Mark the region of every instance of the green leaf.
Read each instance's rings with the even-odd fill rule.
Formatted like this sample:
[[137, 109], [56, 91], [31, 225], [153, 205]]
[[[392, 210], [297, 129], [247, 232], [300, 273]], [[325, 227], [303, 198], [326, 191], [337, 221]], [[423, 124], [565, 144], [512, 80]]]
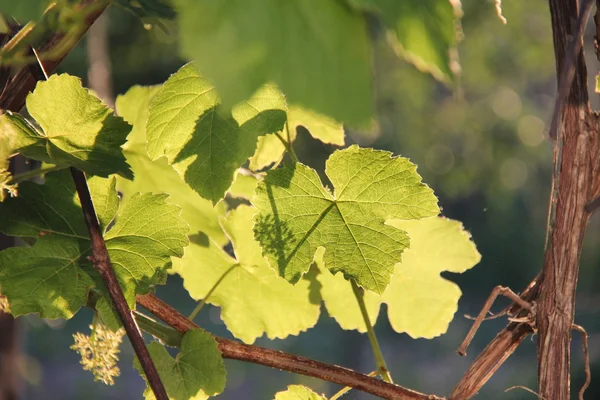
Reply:
[[391, 41], [397, 52], [421, 70], [432, 74], [436, 79], [449, 82], [454, 81], [454, 76], [458, 63], [456, 49], [459, 39], [459, 19], [461, 14], [460, 3], [447, 0], [427, 0], [409, 1], [387, 0], [349, 0], [350, 4], [359, 9], [372, 11], [381, 17], [384, 23], [394, 34], [388, 37], [394, 39]]
[[[207, 332], [198, 329], [188, 331], [183, 337], [180, 351], [175, 358], [171, 357], [164, 346], [155, 341], [149, 344], [148, 348], [170, 400], [203, 400], [220, 393], [225, 389], [226, 373], [222, 357], [215, 339]], [[156, 398], [148, 386], [143, 395], [148, 400]], [[144, 376], [137, 357], [134, 361], [134, 367]]]
[[278, 392], [275, 396], [275, 400], [327, 400], [326, 397], [319, 395], [308, 388], [304, 386], [300, 385], [290, 385], [287, 390], [282, 392]]
[[[46, 185], [40, 185], [30, 182], [22, 183], [19, 198], [9, 199], [0, 205], [0, 231], [11, 236], [38, 238], [31, 248], [19, 247], [0, 251], [0, 283], [3, 293], [8, 297], [14, 316], [36, 312], [45, 318], [69, 318], [86, 302], [88, 290], [101, 280], [87, 259], [90, 254], [90, 243], [80, 204], [68, 170], [46, 174]], [[146, 291], [149, 285], [164, 282], [165, 269], [170, 266], [170, 257], [180, 257], [187, 242], [187, 225], [179, 216], [179, 207], [165, 202], [166, 195], [135, 195], [117, 215], [116, 222], [104, 235], [114, 269], [126, 297], [132, 306], [135, 293]], [[105, 230], [115, 217], [118, 199], [115, 189], [115, 179], [92, 177], [88, 182], [100, 223]], [[98, 290], [104, 291], [104, 284], [98, 283]]]
[[[342, 124], [329, 117], [319, 114], [311, 110], [296, 105], [292, 105], [288, 107], [287, 116], [287, 123], [289, 127], [290, 139], [292, 143], [296, 137], [296, 128], [301, 125], [308, 130], [312, 137], [326, 143], [341, 146], [345, 144], [344, 135], [344, 130]], [[270, 134], [259, 138], [255, 154], [250, 159], [249, 168], [254, 171], [261, 170], [272, 164], [278, 165], [281, 161], [285, 153], [286, 149], [280, 139], [274, 134]], [[287, 127], [285, 127], [283, 136], [287, 141]]]
[[[349, 330], [355, 329], [363, 333], [367, 331], [359, 306], [351, 285], [343, 276], [341, 272], [335, 275], [331, 274], [324, 264], [322, 258], [322, 254], [317, 254], [315, 259], [319, 272], [317, 278], [321, 286], [320, 293], [326, 308], [330, 316], [333, 317], [342, 329]], [[363, 296], [364, 300], [370, 320], [373, 325], [376, 323], [382, 298], [377, 294], [371, 291], [365, 291]], [[405, 250], [406, 254], [410, 250]]]
[[10, 118], [10, 122], [19, 124], [13, 131], [13, 143], [19, 144], [18, 151], [25, 156], [59, 165], [73, 166], [90, 174], [107, 177], [111, 174], [117, 173], [131, 180], [133, 175], [123, 156], [121, 146], [132, 128], [119, 117], [114, 116], [112, 111], [86, 89], [83, 88], [79, 79], [65, 74], [51, 76], [47, 81], [39, 81], [35, 90], [26, 98], [27, 110], [40, 126], [41, 132], [34, 128], [19, 117]]
[[[365, 293], [371, 321], [374, 325], [379, 311], [379, 305], [383, 302], [388, 304], [388, 318], [395, 332], [405, 332], [414, 338], [431, 338], [444, 334], [456, 311], [461, 292], [457, 285], [441, 277], [441, 271], [461, 273], [473, 267], [479, 262], [481, 257], [470, 237], [459, 222], [441, 217], [436, 217], [415, 221], [390, 220], [390, 225], [406, 231], [411, 239], [411, 247], [404, 252], [402, 262], [397, 264], [389, 286], [381, 297], [373, 293]], [[334, 317], [343, 329], [355, 329], [364, 332], [365, 326], [357, 305], [351, 305], [348, 299], [352, 295], [351, 285], [339, 276], [323, 273], [317, 277], [322, 285], [321, 293], [329, 314]]]
[[308, 270], [318, 247], [325, 247], [324, 264], [334, 273], [341, 271], [346, 279], [352, 279], [365, 288], [381, 294], [387, 286], [395, 263], [400, 261], [402, 252], [408, 247], [408, 238], [403, 231], [384, 224], [387, 219], [416, 219], [437, 215], [439, 211], [436, 198], [431, 189], [422, 183], [415, 166], [405, 158], [391, 157], [391, 153], [353, 146], [345, 150], [333, 152], [326, 164], [326, 172], [335, 190], [333, 194], [322, 186], [317, 172], [301, 164], [297, 164], [268, 172], [264, 180], [258, 185], [255, 196], [252, 201], [258, 211], [255, 220], [255, 235], [271, 265], [277, 268], [280, 274], [293, 284]]
[[227, 239], [219, 224], [219, 216], [225, 215], [225, 204], [220, 203], [213, 207], [211, 202], [203, 198], [186, 184], [167, 162], [164, 157], [152, 162], [146, 152], [146, 127], [149, 111], [149, 105], [161, 88], [161, 86], [146, 87], [134, 86], [126, 94], [118, 96], [116, 100], [116, 107], [119, 114], [128, 122], [134, 126], [130, 135], [124, 151], [127, 161], [135, 172], [135, 179], [131, 181], [120, 178], [117, 179], [117, 188], [122, 193], [125, 204], [137, 192], [169, 193], [169, 203], [177, 204], [182, 210], [182, 217], [190, 226], [190, 234], [196, 234], [201, 231], [209, 235], [219, 244], [225, 244]]
[[320, 114], [312, 110], [295, 105], [291, 105], [288, 110], [288, 123], [292, 129], [290, 130], [295, 131], [297, 126], [302, 126], [308, 130], [312, 137], [319, 140], [324, 143], [342, 146], [345, 144], [344, 135], [344, 130], [342, 124], [331, 118], [325, 115]]
[[[258, 138], [257, 147], [254, 155], [250, 158], [248, 168], [253, 171], [259, 171], [271, 166], [276, 167], [282, 160], [286, 152], [286, 148], [276, 134], [269, 134]], [[295, 139], [295, 132], [294, 137]]]
[[[311, 290], [309, 280], [304, 280], [294, 286], [279, 276], [272, 270], [263, 257], [259, 246], [252, 236], [253, 207], [241, 205], [222, 220], [225, 229], [232, 242], [236, 258], [232, 258], [218, 245], [206, 237], [204, 242], [196, 242], [186, 249], [185, 256], [179, 263], [184, 264], [178, 268], [184, 281], [184, 286], [195, 300], [203, 299], [222, 308], [221, 316], [229, 331], [246, 343], [252, 343], [265, 333], [271, 339], [295, 335], [315, 325], [320, 312], [320, 299]], [[206, 299], [207, 294], [215, 284], [225, 273], [226, 275], [213, 293]]]
[[273, 86], [266, 86], [259, 90], [251, 99], [234, 107], [228, 115], [218, 107], [219, 98], [211, 83], [200, 76], [197, 67], [189, 63], [169, 78], [150, 106], [150, 113], [147, 127], [148, 151], [150, 158], [154, 160], [165, 155], [169, 162], [188, 184], [202, 196], [215, 203], [221, 199], [232, 183], [235, 171], [254, 153], [258, 136], [280, 131], [285, 123], [285, 102], [281, 93]]
[[356, 126], [368, 125], [373, 113], [373, 105], [371, 89], [371, 54], [365, 20], [341, 1], [261, 0], [239, 0], [224, 2], [216, 2], [208, 0], [179, 0], [179, 18], [183, 53], [198, 63], [200, 71], [213, 81], [227, 104], [234, 104], [247, 98], [265, 83], [272, 82], [278, 85], [292, 103], [304, 105], [321, 113]]

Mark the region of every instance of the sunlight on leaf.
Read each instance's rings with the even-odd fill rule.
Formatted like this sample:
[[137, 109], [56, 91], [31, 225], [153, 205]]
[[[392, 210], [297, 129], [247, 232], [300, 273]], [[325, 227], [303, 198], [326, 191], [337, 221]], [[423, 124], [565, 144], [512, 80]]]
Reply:
[[216, 2], [209, 0], [179, 0], [179, 21], [181, 29], [180, 36], [184, 55], [196, 61], [200, 70], [205, 76], [214, 81], [226, 104], [231, 105], [249, 98], [259, 87], [273, 81], [286, 95], [290, 102], [300, 104], [358, 127], [369, 124], [374, 108], [371, 87], [371, 51], [368, 40], [367, 27], [363, 17], [340, 1], [266, 0], [236, 0], [225, 2]]
[[[371, 322], [375, 324], [381, 302], [388, 304], [388, 318], [395, 332], [405, 332], [414, 338], [432, 338], [445, 333], [457, 309], [461, 292], [457, 285], [441, 277], [441, 271], [461, 273], [473, 267], [480, 261], [481, 257], [470, 237], [469, 233], [464, 230], [460, 222], [440, 217], [436, 217], [415, 221], [390, 220], [388, 224], [407, 232], [410, 237], [411, 247], [404, 252], [402, 262], [395, 265], [395, 270], [388, 287], [381, 297], [374, 293], [365, 292]], [[325, 305], [329, 313], [343, 329], [356, 329], [364, 333], [365, 329], [363, 320], [357, 305], [351, 304], [352, 292], [351, 285], [340, 276], [333, 276], [325, 272], [318, 276]]]
[[235, 171], [255, 152], [257, 137], [282, 130], [285, 120], [285, 101], [282, 94], [273, 86], [265, 86], [255, 93], [252, 98], [234, 107], [230, 114], [218, 107], [220, 101], [215, 89], [209, 81], [201, 76], [195, 64], [188, 64], [169, 78], [151, 104], [147, 128], [148, 154], [152, 160], [165, 156], [173, 167], [191, 187], [203, 197], [215, 203], [221, 199], [232, 183]]
[[178, 270], [184, 281], [184, 286], [195, 300], [203, 299], [223, 274], [227, 272], [226, 276], [206, 302], [222, 307], [221, 317], [230, 331], [246, 343], [252, 343], [259, 337], [265, 334], [271, 339], [296, 335], [316, 324], [320, 311], [320, 299], [317, 292], [312, 289], [308, 280], [303, 280], [296, 285], [292, 285], [271, 269], [263, 257], [259, 246], [252, 236], [253, 207], [243, 205], [232, 211], [222, 221], [224, 228], [232, 242], [236, 258], [229, 256], [222, 248], [209, 238], [194, 241], [185, 251], [184, 258], [175, 262]]
[[[0, 286], [7, 297], [15, 316], [36, 312], [45, 318], [69, 318], [85, 303], [89, 289], [96, 283], [99, 290], [104, 291], [104, 287], [87, 258], [90, 254], [90, 245], [88, 233], [73, 182], [68, 170], [46, 174], [46, 184], [41, 185], [30, 182], [22, 182], [19, 197], [0, 203], [0, 231], [11, 236], [37, 238], [33, 247], [13, 247], [0, 252]], [[97, 206], [98, 219], [105, 229], [116, 216], [116, 222], [105, 234], [106, 245], [116, 274], [126, 297], [132, 306], [135, 293], [147, 291], [149, 286], [164, 282], [166, 268], [170, 267], [171, 257], [180, 257], [188, 240], [186, 234], [189, 226], [180, 218], [180, 208], [166, 202], [166, 195], [137, 194], [117, 214], [117, 194], [115, 190], [115, 179], [93, 177], [88, 180], [93, 199]]]
[[326, 173], [335, 188], [333, 193], [323, 187], [316, 172], [300, 163], [269, 171], [259, 184], [252, 202], [257, 208], [254, 233], [272, 267], [278, 270], [281, 275], [294, 284], [308, 269], [319, 246], [326, 248], [324, 258], [326, 267], [334, 273], [341, 271], [346, 279], [355, 279], [362, 287], [382, 294], [389, 282], [395, 263], [399, 262], [403, 251], [408, 247], [409, 241], [405, 232], [384, 224], [387, 219], [418, 219], [439, 214], [437, 200], [431, 189], [422, 183], [415, 166], [405, 158], [393, 157], [391, 153], [353, 146], [344, 150], [333, 152], [326, 164]]
[[107, 177], [111, 174], [117, 173], [128, 179], [133, 179], [133, 175], [120, 149], [132, 127], [116, 115], [95, 96], [83, 87], [80, 79], [66, 74], [52, 75], [47, 81], [40, 81], [33, 92], [26, 99], [27, 110], [39, 125], [41, 132], [16, 114], [11, 115], [10, 122], [19, 128], [13, 131], [13, 142], [15, 149], [25, 156], [58, 165], [73, 166], [89, 174]]
[[162, 86], [144, 87], [135, 85], [126, 94], [118, 96], [116, 102], [117, 111], [128, 122], [133, 125], [133, 130], [128, 139], [124, 152], [128, 162], [135, 173], [135, 177], [133, 181], [117, 178], [117, 188], [123, 195], [124, 203], [137, 192], [169, 193], [169, 203], [176, 204], [182, 208], [182, 217], [190, 226], [191, 235], [202, 231], [209, 235], [219, 244], [225, 244], [227, 240], [219, 224], [218, 218], [225, 214], [225, 205], [220, 203], [213, 207], [211, 202], [203, 198], [188, 185], [167, 162], [166, 158], [162, 157], [152, 162], [146, 152], [146, 126], [148, 119], [150, 104]]
[[298, 385], [289, 385], [286, 391], [278, 392], [275, 396], [275, 400], [327, 400], [326, 398], [314, 392], [310, 389], [304, 386]]

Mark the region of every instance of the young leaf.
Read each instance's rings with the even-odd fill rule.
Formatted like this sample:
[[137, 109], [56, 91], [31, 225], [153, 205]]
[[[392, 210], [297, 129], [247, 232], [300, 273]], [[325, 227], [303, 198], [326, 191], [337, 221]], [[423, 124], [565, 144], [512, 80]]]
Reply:
[[116, 107], [119, 114], [128, 122], [133, 125], [132, 133], [128, 136], [128, 142], [124, 147], [124, 151], [127, 161], [135, 172], [135, 177], [133, 181], [117, 178], [117, 188], [122, 193], [125, 204], [137, 192], [169, 193], [169, 203], [178, 204], [182, 209], [182, 217], [190, 226], [190, 233], [194, 234], [203, 231], [219, 244], [223, 245], [228, 241], [218, 222], [219, 216], [225, 215], [225, 204], [220, 203], [213, 207], [212, 203], [199, 195], [187, 185], [168, 163], [166, 159], [162, 157], [155, 161], [151, 161], [146, 152], [146, 127], [149, 111], [149, 105], [162, 86], [144, 87], [135, 85], [126, 94], [118, 96], [116, 100]]
[[179, 17], [183, 54], [197, 61], [200, 71], [213, 81], [227, 104], [234, 104], [247, 98], [266, 82], [275, 82], [292, 102], [304, 105], [321, 113], [356, 126], [366, 125], [372, 116], [373, 108], [370, 77], [371, 57], [365, 20], [340, 1], [321, 1], [309, 2], [298, 0], [239, 0], [226, 2], [216, 2], [208, 0], [180, 0]]
[[10, 122], [19, 126], [13, 132], [17, 135], [12, 142], [21, 145], [16, 149], [25, 156], [54, 164], [73, 166], [90, 174], [107, 177], [111, 174], [117, 173], [131, 180], [133, 175], [123, 156], [121, 146], [132, 128], [122, 118], [118, 117], [96, 97], [83, 88], [79, 79], [65, 74], [51, 76], [47, 81], [40, 81], [33, 92], [26, 98], [27, 110], [40, 126], [41, 131], [37, 130], [20, 118], [13, 115]]
[[345, 144], [344, 135], [344, 130], [342, 124], [335, 120], [325, 115], [320, 114], [312, 110], [296, 105], [290, 105], [287, 113], [288, 119], [288, 123], [292, 131], [295, 131], [298, 126], [303, 126], [308, 130], [312, 137], [319, 140], [324, 143], [342, 146]]
[[[90, 244], [87, 230], [74, 185], [67, 170], [46, 175], [46, 185], [24, 182], [21, 186], [21, 195], [17, 198], [9, 199], [0, 205], [0, 230], [7, 235], [34, 238], [38, 238], [31, 248], [19, 247], [0, 251], [0, 282], [3, 292], [8, 298], [14, 315], [20, 315], [36, 312], [45, 318], [69, 318], [85, 303], [88, 291], [99, 279], [86, 257], [90, 254]], [[165, 202], [166, 195], [145, 194], [134, 197], [118, 214], [116, 222], [104, 236], [114, 269], [126, 297], [131, 303], [136, 292], [147, 290], [148, 285], [164, 282], [164, 271], [170, 264], [170, 257], [180, 257], [187, 242], [187, 225], [179, 216], [179, 208]], [[104, 179], [95, 177], [88, 180], [100, 223], [105, 230], [115, 217], [117, 201], [114, 179]], [[97, 288], [105, 290], [101, 283]]]
[[[150, 343], [148, 349], [155, 364], [162, 382], [165, 387], [170, 400], [203, 400], [220, 393], [225, 389], [226, 373], [222, 357], [215, 339], [209, 334], [199, 329], [189, 331], [183, 336], [181, 348], [175, 359], [171, 357], [164, 346], [156, 342]], [[156, 398], [148, 386], [144, 393], [145, 399], [151, 400]], [[143, 375], [139, 362], [136, 357], [134, 361], [134, 367]]]
[[326, 398], [314, 392], [310, 389], [304, 386], [300, 385], [290, 385], [286, 391], [278, 392], [275, 396], [275, 400], [327, 400]]
[[[287, 111], [287, 123], [289, 127], [290, 139], [292, 143], [296, 137], [296, 128], [301, 125], [308, 130], [311, 136], [325, 143], [341, 146], [345, 144], [344, 137], [344, 130], [342, 124], [329, 117], [319, 114], [311, 110], [295, 105], [290, 105]], [[250, 160], [249, 168], [254, 171], [260, 170], [274, 163], [277, 164], [281, 161], [285, 153], [286, 149], [279, 138], [273, 134], [259, 137], [256, 152]], [[283, 137], [287, 140], [287, 128], [285, 128]]]
[[[390, 220], [387, 224], [407, 231], [411, 239], [411, 247], [404, 252], [402, 262], [397, 264], [389, 286], [381, 297], [373, 293], [365, 293], [371, 321], [375, 325], [380, 303], [385, 302], [388, 306], [388, 318], [395, 332], [405, 332], [414, 338], [432, 338], [445, 332], [456, 311], [461, 292], [457, 285], [440, 277], [442, 271], [461, 273], [471, 268], [479, 262], [481, 257], [470, 237], [459, 222], [441, 217], [436, 217], [415, 221]], [[364, 333], [365, 326], [357, 305], [352, 306], [345, 299], [352, 296], [352, 286], [340, 276], [332, 276], [325, 271], [317, 277], [322, 285], [321, 292], [326, 307], [330, 315], [335, 318], [343, 329], [356, 329]]]
[[[237, 259], [232, 258], [219, 246], [209, 239], [195, 243], [186, 249], [184, 258], [175, 264], [183, 264], [178, 269], [184, 281], [184, 286], [194, 299], [203, 299], [222, 308], [222, 318], [230, 332], [247, 343], [252, 343], [265, 333], [271, 339], [295, 335], [315, 325], [320, 312], [320, 299], [311, 292], [308, 279], [294, 286], [279, 276], [269, 266], [263, 257], [259, 246], [252, 237], [252, 220], [254, 211], [253, 207], [242, 205], [230, 212], [223, 222], [224, 228], [231, 240]], [[209, 291], [224, 274], [227, 274], [211, 295], [206, 298]]]
[[285, 102], [282, 94], [273, 86], [266, 86], [259, 90], [251, 99], [234, 107], [228, 115], [218, 108], [219, 98], [212, 84], [202, 77], [194, 64], [188, 64], [169, 78], [150, 106], [150, 113], [147, 127], [148, 153], [152, 161], [165, 155], [169, 162], [188, 184], [202, 196], [215, 203], [221, 199], [232, 183], [235, 170], [239, 167], [254, 153], [258, 136], [280, 131], [285, 123]]
[[[322, 254], [317, 254], [315, 261], [318, 267], [319, 273], [316, 277], [321, 285], [320, 293], [326, 308], [330, 316], [334, 318], [341, 328], [347, 330], [355, 329], [361, 332], [366, 332], [366, 327], [356, 298], [351, 285], [343, 276], [342, 272], [334, 275], [324, 266]], [[377, 294], [371, 291], [365, 291], [363, 296], [371, 324], [375, 324], [378, 316], [381, 302], [381, 297]], [[404, 253], [411, 251], [407, 249]]]
[[449, 82], [454, 81], [455, 68], [452, 64], [457, 64], [456, 46], [459, 40], [459, 34], [458, 29], [460, 12], [460, 3], [449, 0], [428, 0], [408, 1], [386, 0], [349, 0], [350, 4], [359, 9], [372, 11], [381, 17], [385, 25], [395, 34], [388, 36], [393, 39], [392, 44], [399, 53], [421, 70], [432, 74], [436, 79]]
[[430, 188], [423, 184], [414, 164], [402, 157], [391, 157], [391, 153], [353, 146], [344, 150], [334, 152], [326, 164], [326, 172], [335, 190], [333, 194], [322, 186], [317, 172], [301, 164], [297, 164], [268, 172], [265, 179], [258, 186], [252, 202], [257, 208], [254, 233], [271, 265], [277, 268], [281, 275], [294, 284], [307, 271], [314, 258], [317, 248], [321, 246], [325, 248], [324, 264], [334, 273], [341, 271], [346, 279], [353, 279], [364, 288], [380, 293], [387, 287], [395, 263], [400, 261], [402, 252], [408, 247], [408, 238], [405, 232], [384, 224], [389, 218], [416, 219], [437, 215], [439, 211], [436, 198]]

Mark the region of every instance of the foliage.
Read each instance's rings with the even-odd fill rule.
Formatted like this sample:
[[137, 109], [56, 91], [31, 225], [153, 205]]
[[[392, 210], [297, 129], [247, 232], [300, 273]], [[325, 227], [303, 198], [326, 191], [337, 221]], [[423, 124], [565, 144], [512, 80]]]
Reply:
[[[0, 286], [14, 316], [36, 313], [45, 318], [70, 318], [84, 305], [93, 306], [108, 330], [117, 331], [120, 326], [100, 278], [89, 261], [90, 241], [75, 188], [66, 168], [84, 170], [113, 267], [130, 308], [135, 308], [135, 295], [149, 292], [166, 281], [167, 270], [180, 275], [192, 299], [221, 307], [224, 322], [232, 334], [248, 344], [265, 334], [270, 339], [296, 335], [314, 326], [319, 318], [321, 299], [342, 328], [364, 330], [374, 321], [381, 303], [387, 303], [389, 320], [396, 331], [429, 338], [444, 333], [455, 312], [461, 292], [457, 286], [439, 277], [442, 271], [462, 272], [474, 266], [481, 257], [460, 223], [439, 216], [438, 200], [407, 158], [355, 145], [332, 153], [326, 163], [327, 182], [323, 182], [315, 170], [299, 162], [293, 148], [300, 126], [321, 142], [338, 146], [346, 144], [344, 126], [372, 127], [373, 112], [371, 67], [373, 49], [368, 23], [375, 15], [382, 20], [372, 30], [383, 31], [397, 53], [442, 81], [455, 81], [458, 10], [447, 0], [399, 2], [387, 0], [274, 1], [264, 0], [218, 2], [183, 0], [149, 0], [134, 2], [114, 1], [141, 18], [177, 18], [183, 54], [193, 60], [174, 73], [164, 84], [150, 87], [135, 86], [116, 100], [116, 114], [71, 75], [52, 75], [27, 96], [27, 115], [7, 111], [0, 118], [0, 143], [6, 157], [18, 154], [43, 162], [54, 172], [45, 174], [45, 183], [20, 182], [18, 196], [0, 202], [0, 232], [27, 239], [29, 246], [0, 251]], [[215, 338], [203, 330], [189, 330], [183, 337], [179, 352], [174, 359], [159, 341], [148, 346], [170, 399], [203, 399], [224, 391], [226, 370]], [[291, 386], [275, 398], [323, 399], [306, 387]], [[357, 300], [352, 298], [351, 285], [363, 287], [370, 319], [360, 315]], [[2, 189], [10, 189], [14, 196], [19, 177], [10, 178], [3, 165]], [[75, 347], [87, 355], [94, 341], [79, 335]], [[100, 362], [91, 362], [89, 368], [106, 367], [110, 381], [114, 370]], [[145, 398], [155, 398], [148, 387]], [[18, 18], [35, 18], [18, 12]]]

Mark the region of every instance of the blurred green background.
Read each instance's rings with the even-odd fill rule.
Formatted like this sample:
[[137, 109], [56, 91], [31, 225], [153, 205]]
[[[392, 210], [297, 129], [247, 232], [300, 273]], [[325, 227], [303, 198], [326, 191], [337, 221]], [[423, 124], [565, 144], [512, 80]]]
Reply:
[[[462, 24], [465, 37], [459, 48], [463, 76], [458, 91], [452, 91], [398, 58], [382, 41], [376, 45], [375, 64], [377, 101], [377, 129], [373, 132], [347, 132], [347, 142], [389, 150], [407, 157], [417, 164], [425, 182], [435, 189], [445, 216], [460, 220], [471, 233], [483, 258], [478, 266], [463, 274], [445, 276], [460, 285], [463, 293], [457, 313], [446, 334], [433, 340], [415, 340], [392, 331], [382, 311], [376, 329], [395, 382], [426, 393], [447, 395], [478, 352], [505, 324], [505, 318], [484, 323], [464, 359], [455, 353], [471, 323], [463, 314], [476, 314], [495, 285], [504, 285], [520, 292], [541, 269], [551, 170], [552, 146], [545, 136], [555, 92], [555, 71], [549, 12], [545, 0], [505, 1], [502, 8], [509, 24], [503, 25], [497, 16], [492, 2], [464, 2]], [[124, 342], [120, 363], [121, 375], [113, 388], [94, 382], [91, 373], [81, 370], [78, 354], [69, 349], [74, 331], [86, 331], [93, 314], [87, 309], [68, 322], [45, 321], [35, 317], [21, 318], [24, 386], [24, 399], [83, 399], [142, 398], [144, 382], [132, 367], [132, 349]], [[132, 85], [161, 83], [185, 62], [177, 56], [176, 25], [154, 26], [149, 30], [133, 15], [114, 7], [108, 11], [109, 47], [115, 95], [123, 93]], [[257, 344], [368, 372], [376, 368], [366, 335], [341, 330], [324, 309], [318, 326], [303, 334], [283, 340], [259, 340]], [[590, 336], [590, 356], [593, 376], [600, 377], [600, 346], [597, 339], [600, 328], [600, 216], [596, 215], [589, 225], [581, 266], [576, 322], [586, 328]], [[228, 378], [226, 390], [219, 399], [268, 399], [291, 383], [303, 383], [330, 396], [338, 389], [335, 385], [250, 364], [227, 360]], [[535, 396], [519, 388], [504, 392], [517, 384], [536, 390], [535, 339], [527, 339], [481, 391], [480, 399], [529, 399]], [[325, 160], [334, 149], [301, 134], [296, 145], [299, 159], [322, 172]], [[195, 307], [177, 276], [170, 276], [168, 285], [158, 289], [158, 295], [187, 315]], [[58, 70], [86, 78], [88, 68], [85, 39], [68, 57]], [[580, 336], [575, 334], [572, 349], [573, 399], [583, 382], [583, 355]], [[197, 321], [204, 329], [219, 335], [230, 337], [219, 317], [219, 309], [206, 307]], [[600, 380], [594, 378], [586, 398], [600, 398]], [[353, 391], [344, 399], [365, 399], [374, 397]], [[591, 78], [597, 73], [594, 62], [589, 65]], [[586, 44], [592, 44], [592, 33], [586, 36]]]

